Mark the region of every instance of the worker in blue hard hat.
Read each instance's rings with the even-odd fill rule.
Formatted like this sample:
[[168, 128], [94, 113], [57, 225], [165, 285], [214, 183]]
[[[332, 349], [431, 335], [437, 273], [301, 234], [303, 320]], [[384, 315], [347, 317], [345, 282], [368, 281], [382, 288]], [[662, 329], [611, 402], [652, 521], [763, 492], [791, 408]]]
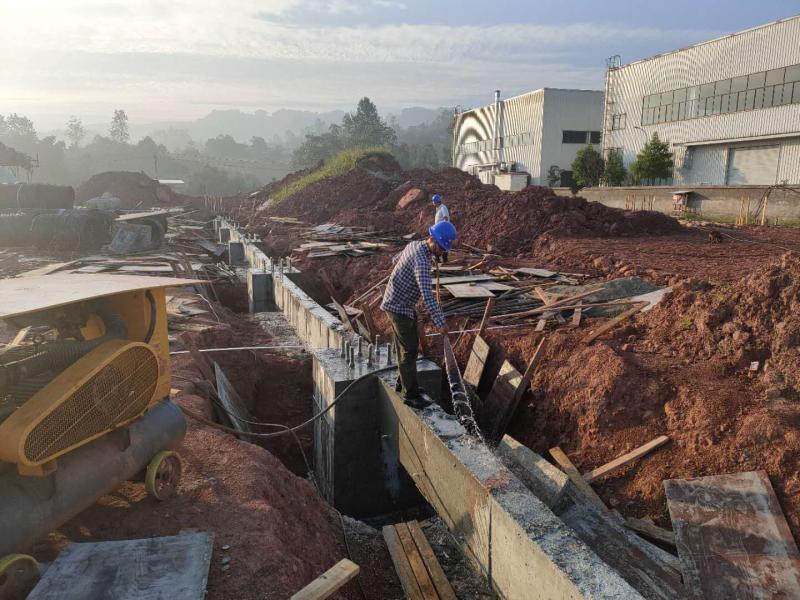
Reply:
[[437, 193], [432, 196], [432, 202], [436, 208], [435, 221], [435, 225], [443, 221], [450, 221], [450, 215], [447, 206], [443, 203], [441, 195]]
[[421, 297], [434, 323], [442, 335], [447, 335], [445, 317], [433, 293], [431, 271], [434, 261], [439, 259], [450, 250], [457, 235], [455, 227], [448, 221], [442, 221], [430, 227], [428, 239], [410, 242], [401, 253], [394, 258], [394, 267], [387, 284], [381, 307], [387, 314], [391, 322], [398, 365], [398, 375], [397, 390], [401, 392], [407, 404], [416, 408], [421, 408], [431, 403], [422, 396], [418, 383], [416, 363], [419, 342], [416, 305]]

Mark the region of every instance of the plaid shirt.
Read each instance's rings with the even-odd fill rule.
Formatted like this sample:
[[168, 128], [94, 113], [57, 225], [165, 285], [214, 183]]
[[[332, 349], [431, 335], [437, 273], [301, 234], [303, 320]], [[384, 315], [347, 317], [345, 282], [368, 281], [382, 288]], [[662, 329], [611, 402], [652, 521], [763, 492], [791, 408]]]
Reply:
[[432, 289], [432, 281], [430, 272], [432, 261], [431, 253], [425, 241], [415, 241], [408, 244], [404, 250], [393, 259], [395, 265], [388, 282], [381, 306], [382, 310], [416, 319], [416, 305], [421, 295], [436, 327], [441, 327], [445, 325], [444, 315], [434, 296]]

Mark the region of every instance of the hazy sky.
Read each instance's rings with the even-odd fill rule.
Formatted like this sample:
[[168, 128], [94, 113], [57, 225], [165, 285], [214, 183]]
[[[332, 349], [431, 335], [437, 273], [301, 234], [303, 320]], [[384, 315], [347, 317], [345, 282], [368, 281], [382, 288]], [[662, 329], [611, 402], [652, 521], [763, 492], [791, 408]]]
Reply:
[[195, 119], [216, 108], [273, 109], [281, 108], [350, 109], [362, 95], [369, 95], [383, 111], [409, 106], [472, 106], [490, 101], [494, 88], [509, 96], [545, 86], [602, 89], [605, 57], [620, 53], [623, 63], [799, 13], [800, 0], [671, 0], [660, 2], [633, 0], [493, 0], [261, 0], [0, 0], [0, 115], [15, 111], [32, 117], [39, 129], [60, 127], [72, 113], [90, 123], [107, 123], [114, 108], [125, 108], [133, 122]]

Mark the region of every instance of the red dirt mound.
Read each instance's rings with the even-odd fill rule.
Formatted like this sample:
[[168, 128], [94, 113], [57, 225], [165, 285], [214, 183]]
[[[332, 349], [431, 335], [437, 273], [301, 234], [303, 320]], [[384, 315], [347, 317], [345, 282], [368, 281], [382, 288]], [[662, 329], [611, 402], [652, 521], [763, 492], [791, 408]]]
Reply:
[[712, 285], [702, 280], [688, 279], [675, 286], [674, 291], [647, 317], [647, 344], [644, 349], [667, 348], [682, 356], [694, 359], [719, 357], [739, 369], [747, 368], [752, 361], [759, 361], [764, 368], [763, 379], [769, 387], [767, 394], [772, 397], [784, 395], [796, 400], [800, 398], [800, 278], [800, 258], [787, 253], [780, 262], [731, 284]]
[[192, 200], [192, 197], [177, 193], [167, 186], [161, 184], [143, 173], [135, 172], [121, 171], [117, 172], [106, 172], [95, 175], [78, 186], [76, 190], [76, 201], [85, 201], [108, 192], [113, 196], [122, 199], [122, 208], [148, 207], [170, 205], [182, 205]]

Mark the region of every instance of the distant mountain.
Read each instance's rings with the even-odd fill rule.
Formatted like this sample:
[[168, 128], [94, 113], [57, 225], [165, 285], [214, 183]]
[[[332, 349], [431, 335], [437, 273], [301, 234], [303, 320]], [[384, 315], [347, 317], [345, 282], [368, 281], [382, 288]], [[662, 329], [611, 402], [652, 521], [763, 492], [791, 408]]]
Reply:
[[446, 112], [450, 115], [453, 109], [440, 107], [435, 109], [420, 107], [410, 107], [402, 109], [396, 114], [390, 114], [388, 118], [401, 128], [406, 128], [431, 123], [441, 116], [441, 112]]

